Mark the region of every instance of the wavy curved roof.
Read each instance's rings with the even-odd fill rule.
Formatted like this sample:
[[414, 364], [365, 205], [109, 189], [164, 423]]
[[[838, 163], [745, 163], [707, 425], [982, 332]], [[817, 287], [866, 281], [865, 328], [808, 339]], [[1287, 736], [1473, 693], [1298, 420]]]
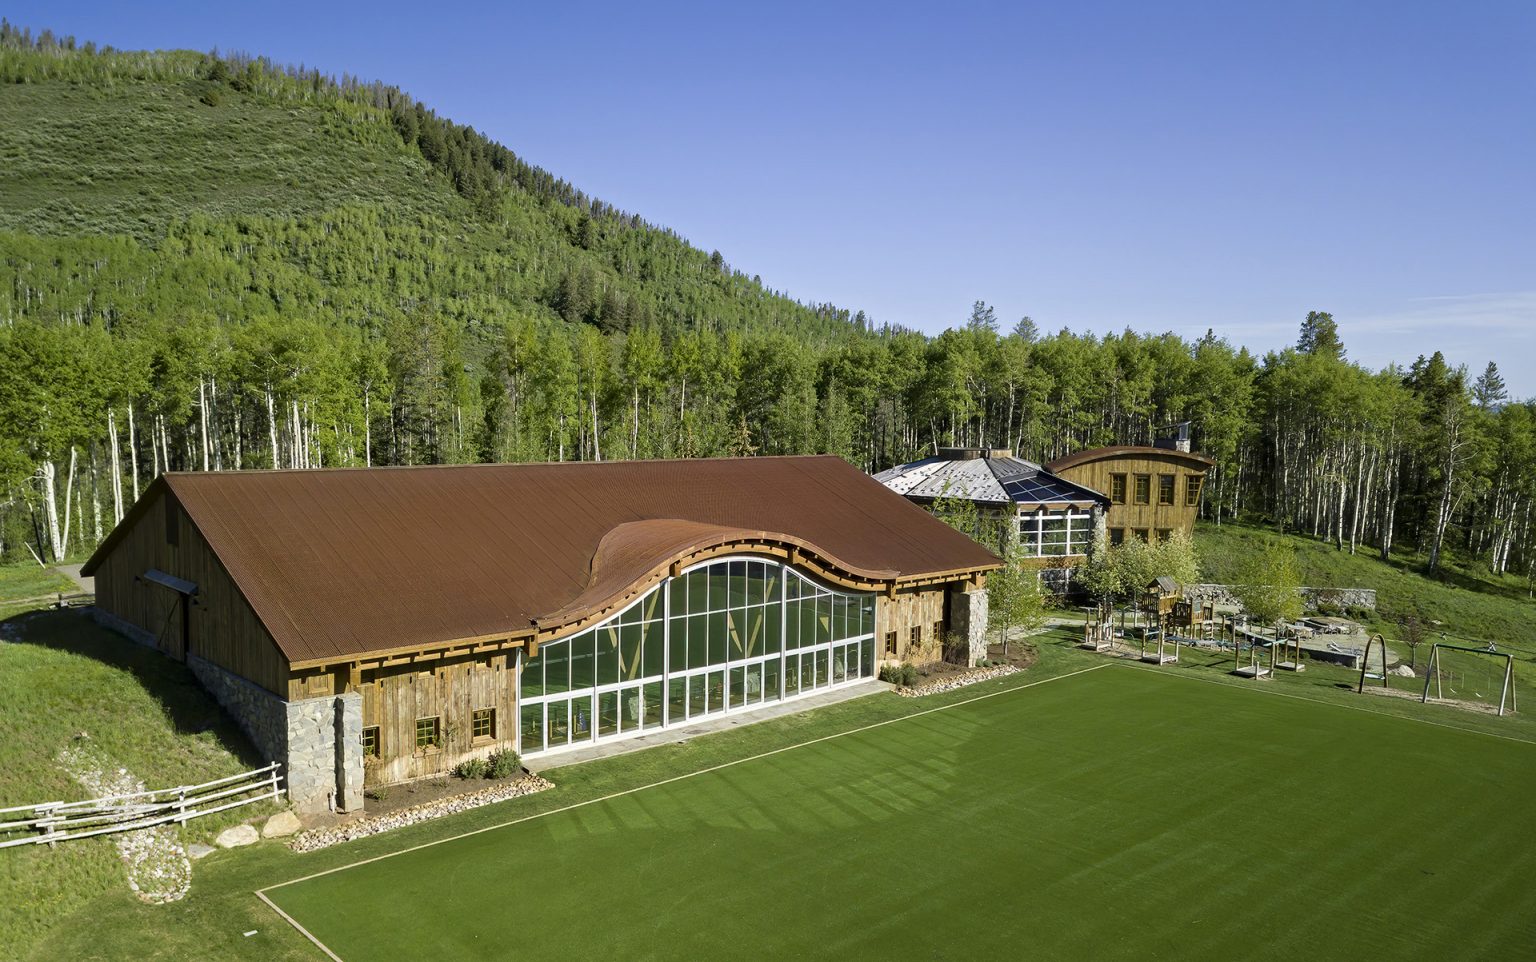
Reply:
[[369, 653], [519, 634], [587, 617], [641, 584], [658, 580], [671, 562], [710, 547], [747, 542], [795, 549], [826, 570], [860, 582], [897, 583], [943, 575], [962, 577], [999, 566], [995, 555], [836, 457], [805, 457], [168, 474], [156, 482], [85, 566], [92, 572], [155, 498], [167, 494], [179, 502], [290, 662], [313, 665]]
[[1050, 471], [1057, 472], [1095, 461], [1122, 458], [1138, 458], [1167, 460], [1204, 470], [1214, 466], [1214, 460], [1204, 455], [1165, 448], [1146, 446], [1131, 446], [1127, 445], [1085, 449], [1052, 461], [1046, 466]]

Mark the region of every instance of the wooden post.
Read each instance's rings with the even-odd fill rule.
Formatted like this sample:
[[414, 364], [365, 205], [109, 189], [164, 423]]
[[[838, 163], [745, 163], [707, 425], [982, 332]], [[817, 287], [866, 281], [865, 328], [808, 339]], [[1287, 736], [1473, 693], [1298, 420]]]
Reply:
[[1507, 695], [1512, 682], [1512, 669], [1513, 657], [1510, 655], [1506, 655], [1506, 670], [1502, 687], [1498, 713], [1501, 718], [1504, 714]]

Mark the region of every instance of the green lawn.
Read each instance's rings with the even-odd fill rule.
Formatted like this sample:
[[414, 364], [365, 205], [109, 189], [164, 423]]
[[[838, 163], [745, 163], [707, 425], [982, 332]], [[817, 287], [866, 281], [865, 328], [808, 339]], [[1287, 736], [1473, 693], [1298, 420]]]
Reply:
[[[1337, 704], [1269, 696], [1234, 685], [1203, 683], [1213, 673], [1109, 666], [969, 701], [605, 799], [580, 800], [574, 807], [266, 891], [270, 898], [344, 958], [929, 957], [1427, 958], [1519, 956], [1536, 944], [1536, 890], [1525, 876], [1536, 858], [1536, 825], [1506, 817], [1536, 791], [1536, 745], [1360, 711], [1361, 699]], [[1441, 711], [1433, 717], [1452, 725], [1462, 716]]]
[[[80, 733], [86, 733], [99, 750], [153, 788], [199, 783], [265, 764], [185, 666], [97, 626], [78, 611], [36, 611], [6, 618], [0, 628], [11, 641], [0, 642], [0, 808], [92, 797], [58, 762], [59, 753]], [[111, 838], [92, 838], [54, 847], [28, 846], [0, 851], [0, 961], [21, 955], [27, 946], [71, 925], [68, 919], [98, 898], [129, 898], [126, 874]], [[185, 842], [208, 842], [217, 831], [244, 818], [273, 811], [271, 802], [190, 821], [181, 833]]]

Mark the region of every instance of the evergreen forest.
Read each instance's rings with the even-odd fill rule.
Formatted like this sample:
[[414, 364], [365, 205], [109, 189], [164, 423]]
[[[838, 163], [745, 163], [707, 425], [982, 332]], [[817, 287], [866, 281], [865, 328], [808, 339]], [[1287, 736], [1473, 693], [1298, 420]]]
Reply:
[[158, 474], [169, 471], [830, 453], [871, 472], [953, 445], [1006, 447], [1041, 463], [1091, 445], [1149, 443], [1165, 425], [1191, 421], [1194, 447], [1217, 461], [1200, 510], [1208, 520], [1252, 519], [1332, 541], [1340, 550], [1422, 554], [1432, 572], [1446, 555], [1536, 580], [1536, 404], [1510, 398], [1494, 362], [1473, 373], [1431, 351], [1378, 371], [1350, 361], [1338, 322], [1321, 310], [1300, 318], [1295, 346], [1259, 357], [1212, 331], [1193, 343], [1171, 334], [1051, 332], [976, 302], [931, 337], [829, 304], [805, 304], [662, 226], [601, 201], [392, 87], [236, 53], [118, 51], [0, 22], [0, 559], [51, 561], [87, 554]]

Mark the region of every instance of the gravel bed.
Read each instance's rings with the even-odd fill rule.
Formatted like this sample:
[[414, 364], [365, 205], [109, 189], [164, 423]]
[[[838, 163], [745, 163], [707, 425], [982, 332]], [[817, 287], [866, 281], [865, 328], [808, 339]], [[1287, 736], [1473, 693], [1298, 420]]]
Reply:
[[955, 675], [915, 687], [899, 687], [895, 689], [897, 695], [904, 697], [920, 697], [950, 691], [977, 683], [1014, 674], [1022, 670], [1016, 666], [1004, 665], [983, 669], [977, 669], [964, 674]]
[[537, 774], [531, 774], [481, 790], [437, 800], [377, 816], [366, 816], [339, 826], [307, 830], [295, 836], [289, 847], [297, 852], [310, 852], [336, 844], [374, 835], [437, 818], [459, 813], [497, 802], [533, 794], [554, 787], [552, 783]]

